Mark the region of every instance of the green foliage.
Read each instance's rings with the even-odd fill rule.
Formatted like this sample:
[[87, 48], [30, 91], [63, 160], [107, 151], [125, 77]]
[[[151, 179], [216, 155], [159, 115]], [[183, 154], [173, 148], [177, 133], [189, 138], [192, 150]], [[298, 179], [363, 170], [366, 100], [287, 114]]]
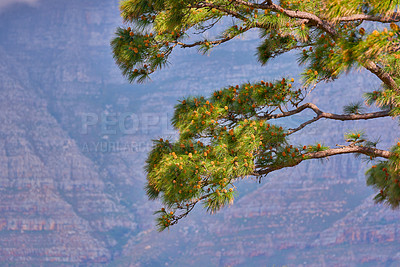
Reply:
[[386, 161], [382, 161], [377, 164], [372, 166], [366, 173], [367, 177], [367, 185], [372, 186], [380, 192], [374, 197], [375, 201], [379, 203], [382, 202], [393, 208], [398, 208], [400, 204], [400, 142], [398, 142], [397, 145], [392, 148], [393, 155], [390, 159]]
[[115, 60], [117, 64], [121, 69], [123, 74], [127, 77], [130, 82], [137, 80], [141, 82], [147, 79], [151, 73], [167, 64], [166, 56], [172, 51], [167, 42], [163, 42], [154, 37], [152, 33], [144, 33], [132, 31], [130, 27], [126, 29], [120, 28], [117, 31], [118, 37], [114, 39], [111, 43]]
[[364, 112], [365, 110], [365, 108], [363, 106], [363, 102], [359, 101], [357, 102], [351, 103], [348, 105], [344, 106], [343, 110], [344, 114], [350, 115], [353, 114], [360, 114]]
[[[319, 1], [265, 1], [260, 4], [253, 1], [221, 0], [202, 1], [196, 0], [123, 0], [121, 4], [121, 14], [127, 27], [118, 28], [111, 44], [115, 61], [130, 82], [147, 80], [153, 72], [168, 65], [168, 58], [176, 47], [195, 47], [204, 54], [219, 45], [256, 28], [260, 31], [260, 44], [257, 50], [257, 57], [261, 64], [267, 64], [270, 59], [290, 51], [297, 51], [299, 64], [304, 66], [301, 83], [295, 83], [293, 79], [282, 78], [272, 82], [263, 81], [227, 87], [216, 91], [209, 97], [190, 97], [181, 100], [175, 108], [172, 124], [179, 133], [179, 138], [174, 141], [160, 139], [155, 141], [146, 163], [147, 180], [146, 191], [150, 199], [160, 199], [165, 207], [157, 212], [159, 229], [163, 230], [176, 223], [190, 212], [196, 203], [202, 203], [209, 212], [214, 212], [233, 201], [235, 190], [234, 181], [250, 176], [260, 177], [278, 169], [294, 166], [307, 159], [317, 158], [331, 148], [320, 144], [308, 145], [291, 144], [288, 136], [315, 121], [306, 122], [295, 129], [287, 129], [272, 120], [282, 117], [290, 116], [302, 111], [300, 104], [320, 81], [330, 82], [353, 69], [366, 68], [383, 81], [382, 87], [365, 94], [366, 105], [375, 105], [381, 109], [390, 111], [392, 117], [400, 116], [400, 35], [399, 26], [393, 22], [388, 26], [377, 27], [376, 23], [395, 21], [396, 1], [327, 0]], [[381, 190], [376, 199], [387, 203], [394, 207], [399, 206], [399, 146], [395, 146], [389, 160], [380, 162], [368, 171], [368, 184]], [[376, 148], [377, 143], [368, 140], [363, 131], [346, 133], [345, 137], [349, 148], [360, 147]], [[344, 107], [344, 116], [356, 116], [364, 113], [365, 109], [361, 102], [354, 102]], [[218, 34], [201, 35], [214, 27], [219, 21], [224, 29]], [[373, 22], [363, 27], [364, 19], [353, 19], [359, 15]], [[365, 152], [373, 161], [377, 155]]]
[[345, 134], [345, 138], [347, 142], [356, 143], [364, 142], [366, 141], [366, 137], [364, 132], [362, 131], [356, 131], [354, 132], [350, 132]]
[[388, 1], [374, 0], [365, 1], [363, 0], [333, 0], [331, 1], [322, 1], [327, 3], [327, 14], [333, 19], [340, 17], [366, 13], [367, 14], [376, 15], [380, 14], [385, 15], [389, 14], [389, 11], [396, 10], [398, 3], [397, 1], [387, 0]]

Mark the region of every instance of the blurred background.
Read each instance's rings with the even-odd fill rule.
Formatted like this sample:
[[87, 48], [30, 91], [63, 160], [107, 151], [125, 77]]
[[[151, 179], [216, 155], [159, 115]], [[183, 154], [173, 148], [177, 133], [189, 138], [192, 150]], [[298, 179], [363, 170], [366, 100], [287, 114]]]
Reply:
[[[213, 215], [208, 214], [199, 206], [190, 216], [168, 231], [157, 233], [153, 213], [161, 204], [148, 201], [143, 188], [145, 183], [144, 162], [155, 138], [175, 138], [176, 134], [169, 123], [177, 100], [189, 95], [207, 95], [218, 88], [245, 82], [293, 77], [298, 81], [300, 71], [294, 54], [285, 55], [262, 67], [254, 56], [260, 37], [256, 31], [217, 48], [208, 55], [199, 55], [195, 49], [176, 50], [169, 67], [153, 75], [152, 80], [144, 84], [128, 84], [114, 63], [109, 44], [116, 27], [121, 25], [117, 0], [63, 0], [0, 0], [0, 261], [2, 265], [25, 266], [300, 266], [400, 266], [400, 213], [373, 202], [374, 191], [366, 186], [364, 173], [368, 165], [363, 159], [350, 156], [337, 156], [328, 160], [307, 162], [272, 174], [259, 183], [251, 179], [237, 182], [239, 193], [234, 204]], [[295, 142], [322, 142], [332, 146], [344, 143], [343, 134], [349, 130], [366, 130], [372, 140], [380, 139], [380, 148], [389, 148], [400, 136], [398, 122], [388, 118], [365, 122], [319, 122], [291, 139]], [[308, 99], [327, 112], [340, 112], [346, 104], [362, 99], [362, 93], [379, 88], [379, 81], [368, 72], [355, 71], [333, 83], [319, 86]], [[305, 112], [299, 116], [281, 123], [290, 127], [312, 117], [312, 113]]]

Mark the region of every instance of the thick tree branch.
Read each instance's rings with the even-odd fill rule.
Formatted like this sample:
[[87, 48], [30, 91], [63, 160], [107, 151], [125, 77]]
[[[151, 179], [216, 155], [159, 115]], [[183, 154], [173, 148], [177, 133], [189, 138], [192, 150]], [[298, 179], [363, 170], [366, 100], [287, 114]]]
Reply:
[[345, 17], [341, 17], [337, 19], [337, 21], [342, 22], [359, 21], [357, 20], [366, 21], [372, 21], [386, 23], [395, 22], [399, 22], [400, 20], [400, 12], [396, 12], [392, 14], [391, 15], [382, 17], [383, 16], [376, 16], [364, 14], [358, 14]]
[[309, 159], [315, 159], [324, 158], [335, 155], [344, 154], [357, 153], [367, 155], [369, 156], [380, 157], [387, 159], [392, 156], [392, 152], [375, 148], [373, 147], [366, 147], [358, 145], [348, 145], [350, 146], [345, 146], [343, 147], [330, 149], [323, 151], [314, 152], [305, 154], [305, 157]]
[[328, 22], [323, 20], [314, 14], [306, 12], [294, 10], [285, 9], [271, 1], [266, 1], [266, 4], [261, 4], [253, 3], [242, 0], [232, 0], [232, 2], [244, 5], [253, 8], [261, 9], [266, 10], [270, 10], [280, 12], [292, 18], [304, 19], [307, 20], [317, 27], [322, 29], [330, 35], [335, 36], [337, 33], [333, 25]]
[[374, 74], [385, 84], [390, 88], [398, 92], [400, 92], [400, 91], [396, 83], [393, 78], [380, 67], [378, 65], [371, 61], [367, 61], [364, 65], [365, 68]]
[[338, 148], [334, 148], [322, 151], [305, 153], [304, 157], [299, 157], [291, 160], [284, 164], [277, 166], [273, 166], [266, 168], [261, 168], [253, 174], [256, 176], [264, 176], [274, 171], [285, 168], [289, 167], [293, 167], [297, 165], [303, 161], [303, 160], [314, 159], [329, 158], [327, 157], [336, 155], [345, 154], [363, 154], [368, 156], [381, 157], [387, 159], [391, 157], [393, 153], [389, 151], [379, 149], [371, 147], [367, 147], [356, 145], [351, 145]]
[[306, 12], [300, 11], [296, 11], [285, 9], [271, 2], [270, 8], [273, 10], [281, 12], [288, 16], [292, 18], [306, 19], [313, 23], [317, 27], [324, 30], [326, 32], [332, 36], [336, 36], [337, 32], [333, 26], [328, 22], [323, 20], [317, 16], [313, 14]]

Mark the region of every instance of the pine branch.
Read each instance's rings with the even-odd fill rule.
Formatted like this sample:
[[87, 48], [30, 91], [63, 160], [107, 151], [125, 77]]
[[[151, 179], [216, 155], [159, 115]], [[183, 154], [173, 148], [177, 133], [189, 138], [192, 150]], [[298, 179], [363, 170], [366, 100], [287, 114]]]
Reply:
[[[224, 38], [212, 41], [208, 41], [206, 40], [202, 41], [198, 41], [194, 43], [187, 44], [182, 42], [177, 41], [176, 44], [180, 45], [183, 48], [188, 48], [206, 44], [217, 46], [230, 40], [236, 37], [238, 35], [232, 35]], [[243, 29], [243, 33], [255, 27], [248, 27]], [[173, 41], [172, 43], [174, 43]]]
[[208, 198], [212, 194], [206, 194], [196, 199], [191, 201], [189, 205], [189, 202], [187, 208], [179, 207], [178, 210], [185, 210], [184, 212], [178, 215], [174, 215], [171, 219], [172, 219], [170, 224], [168, 225], [171, 226], [177, 224], [179, 221], [180, 220], [184, 218], [193, 210], [197, 203], [198, 203], [203, 200]]

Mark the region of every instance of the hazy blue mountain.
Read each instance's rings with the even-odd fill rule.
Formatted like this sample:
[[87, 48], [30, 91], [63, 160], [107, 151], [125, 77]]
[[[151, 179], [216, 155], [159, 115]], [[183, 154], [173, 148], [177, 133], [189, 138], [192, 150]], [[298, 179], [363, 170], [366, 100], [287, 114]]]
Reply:
[[[399, 242], [399, 212], [372, 203], [373, 191], [365, 185], [364, 171], [366, 165], [359, 159], [347, 156], [333, 158], [323, 164], [317, 161], [275, 173], [259, 184], [252, 180], [239, 182], [239, 193], [236, 203], [215, 215], [208, 215], [199, 206], [193, 214], [169, 231], [158, 233], [155, 229], [152, 214], [159, 204], [148, 201], [143, 190], [145, 179], [143, 165], [153, 138], [174, 138], [175, 134], [169, 123], [175, 103], [185, 95], [207, 94], [221, 87], [248, 81], [273, 79], [299, 72], [294, 55], [286, 55], [261, 68], [254, 55], [259, 33], [254, 32], [244, 38], [222, 46], [205, 56], [197, 54], [195, 50], [179, 50], [173, 56], [170, 67], [155, 74], [150, 82], [140, 85], [127, 83], [113, 61], [109, 44], [115, 28], [121, 24], [117, 1], [40, 0], [36, 6], [17, 5], [9, 7], [0, 14], [0, 261], [6, 264], [26, 265], [39, 264], [72, 265], [101, 263], [124, 266], [266, 266], [274, 265], [339, 266], [396, 266], [400, 263]], [[343, 132], [349, 129], [367, 129], [372, 138], [381, 138], [383, 148], [399, 138], [398, 124], [389, 118], [367, 123], [321, 122], [307, 129], [307, 134], [293, 137], [296, 142], [325, 140], [329, 145], [343, 143]], [[328, 112], [340, 112], [355, 93], [361, 99], [362, 93], [378, 86], [379, 82], [370, 73], [362, 72], [350, 75], [332, 84], [324, 85], [314, 91], [309, 99]], [[314, 114], [307, 113], [283, 123], [292, 126]]]

